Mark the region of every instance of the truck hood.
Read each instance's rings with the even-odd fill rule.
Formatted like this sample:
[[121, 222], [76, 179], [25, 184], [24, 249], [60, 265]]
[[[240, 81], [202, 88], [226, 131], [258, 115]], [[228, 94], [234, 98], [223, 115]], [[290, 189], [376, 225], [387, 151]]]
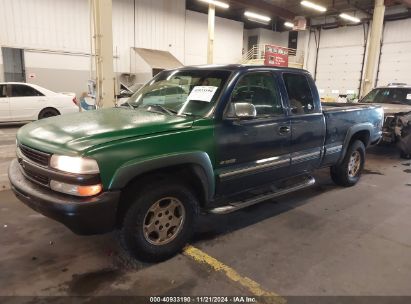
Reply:
[[378, 103], [372, 103], [375, 105], [380, 105], [384, 110], [384, 114], [394, 114], [404, 112], [410, 112], [411, 110], [411, 105], [400, 104], [396, 104]]
[[25, 125], [18, 131], [17, 136], [19, 143], [47, 152], [63, 154], [76, 155], [94, 146], [117, 140], [132, 137], [136, 137], [165, 132], [169, 132], [189, 128], [192, 126], [193, 121], [192, 117], [187, 117], [150, 112], [144, 109], [113, 108], [99, 110], [58, 116], [38, 121]]

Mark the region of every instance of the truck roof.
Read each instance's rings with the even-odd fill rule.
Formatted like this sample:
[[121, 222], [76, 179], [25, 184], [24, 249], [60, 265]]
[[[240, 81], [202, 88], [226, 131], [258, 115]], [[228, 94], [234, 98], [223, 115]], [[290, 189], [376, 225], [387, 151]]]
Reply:
[[240, 70], [245, 71], [243, 70], [263, 69], [261, 68], [268, 69], [269, 69], [277, 71], [287, 71], [294, 72], [309, 73], [308, 71], [303, 69], [297, 68], [285, 67], [281, 67], [262, 65], [240, 64], [210, 64], [208, 65], [198, 65], [186, 66], [179, 68], [178, 68], [174, 70], [197, 69], [221, 69], [233, 71]]
[[403, 84], [387, 84], [389, 85], [381, 86], [376, 87], [376, 89], [383, 89], [392, 88], [396, 88], [411, 89], [411, 85]]

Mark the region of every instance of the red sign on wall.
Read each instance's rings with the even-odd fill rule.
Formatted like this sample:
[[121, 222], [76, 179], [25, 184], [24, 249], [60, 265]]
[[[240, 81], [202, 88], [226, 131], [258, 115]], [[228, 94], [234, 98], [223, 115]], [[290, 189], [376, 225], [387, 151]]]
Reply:
[[264, 64], [266, 65], [273, 66], [288, 67], [288, 49], [286, 48], [273, 45], [266, 45], [265, 48], [265, 59]]

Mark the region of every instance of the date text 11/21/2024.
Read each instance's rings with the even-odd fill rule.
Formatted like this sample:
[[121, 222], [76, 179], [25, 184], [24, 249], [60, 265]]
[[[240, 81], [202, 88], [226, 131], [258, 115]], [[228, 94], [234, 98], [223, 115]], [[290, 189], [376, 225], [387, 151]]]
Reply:
[[257, 297], [243, 296], [193, 296], [162, 296], [154, 297], [156, 296], [148, 298], [150, 303], [257, 303]]

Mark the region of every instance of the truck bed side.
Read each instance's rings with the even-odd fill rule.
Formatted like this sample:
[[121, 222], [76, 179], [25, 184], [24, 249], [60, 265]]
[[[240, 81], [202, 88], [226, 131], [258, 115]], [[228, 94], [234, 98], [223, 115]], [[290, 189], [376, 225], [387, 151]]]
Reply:
[[349, 143], [353, 138], [357, 138], [363, 141], [365, 146], [378, 140], [381, 135], [382, 110], [378, 111], [381, 107], [370, 105], [351, 105], [335, 103], [324, 103], [322, 106], [326, 124], [326, 135], [324, 144], [325, 148], [325, 154], [322, 162], [322, 166], [328, 166], [336, 163], [344, 157], [346, 149]]

